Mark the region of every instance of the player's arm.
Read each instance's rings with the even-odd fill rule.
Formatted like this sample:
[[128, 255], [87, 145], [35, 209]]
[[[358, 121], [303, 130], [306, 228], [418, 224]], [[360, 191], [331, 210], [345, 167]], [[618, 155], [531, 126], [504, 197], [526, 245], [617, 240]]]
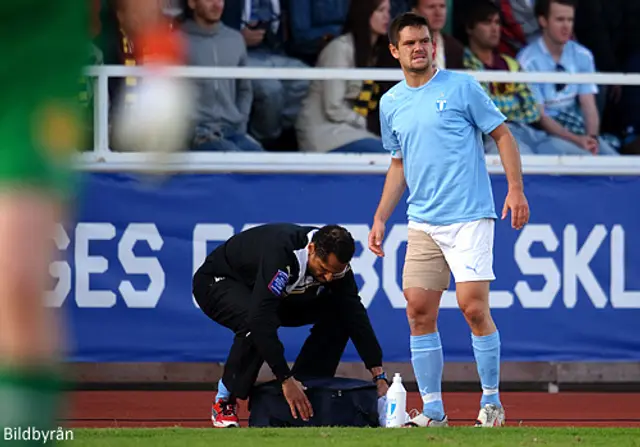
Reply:
[[505, 123], [506, 118], [500, 111], [492, 100], [484, 91], [475, 79], [468, 82], [468, 90], [466, 95], [469, 118], [482, 132], [491, 136], [496, 143], [508, 183], [508, 192], [502, 212], [502, 219], [506, 218], [508, 210], [511, 209], [512, 217], [512, 226], [518, 230], [529, 220], [529, 208], [524, 192], [524, 188], [520, 155], [517, 143], [513, 135]]
[[393, 157], [387, 172], [383, 189], [380, 201], [374, 217], [374, 221], [385, 223], [391, 215], [399, 202], [406, 188], [406, 181], [404, 171], [402, 158]]
[[506, 124], [502, 123], [494, 130], [490, 134], [496, 143], [508, 183], [509, 190], [515, 190], [522, 191], [524, 190], [520, 155], [517, 142]]
[[380, 201], [374, 216], [372, 229], [369, 235], [369, 249], [378, 256], [384, 256], [381, 245], [386, 222], [393, 212], [401, 198], [407, 186], [405, 177], [400, 143], [389, 122], [387, 98], [384, 97], [380, 103], [380, 109], [381, 137], [384, 148], [390, 152], [392, 156], [390, 165], [387, 172]]

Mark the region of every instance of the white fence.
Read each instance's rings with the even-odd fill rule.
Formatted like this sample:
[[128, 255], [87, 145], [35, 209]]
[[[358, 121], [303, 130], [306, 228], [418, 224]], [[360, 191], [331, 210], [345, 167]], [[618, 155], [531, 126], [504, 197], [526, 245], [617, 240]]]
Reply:
[[[271, 172], [326, 173], [385, 173], [389, 163], [387, 155], [353, 154], [279, 153], [202, 153], [182, 152], [162, 159], [162, 170], [177, 172]], [[140, 171], [148, 168], [150, 159], [145, 154], [111, 152], [109, 144], [108, 121], [109, 100], [108, 95], [108, 78], [129, 76], [142, 77], [150, 75], [149, 69], [141, 67], [109, 66], [96, 66], [86, 68], [86, 75], [96, 78], [94, 120], [94, 150], [80, 155], [78, 159], [78, 168], [91, 171]], [[402, 79], [402, 71], [389, 69], [338, 69], [316, 68], [285, 69], [279, 68], [218, 67], [173, 67], [165, 69], [166, 74], [178, 77], [220, 79], [302, 79], [317, 80], [328, 79], [398, 81]], [[611, 157], [574, 156], [566, 157], [539, 156], [523, 156], [523, 171], [528, 174], [619, 175], [640, 175], [640, 156]], [[640, 85], [640, 74], [604, 73], [589, 74], [551, 73], [517, 73], [497, 71], [468, 72], [481, 82], [570, 83], [594, 83], [600, 85]], [[492, 174], [502, 172], [499, 156], [487, 156], [487, 167]]]

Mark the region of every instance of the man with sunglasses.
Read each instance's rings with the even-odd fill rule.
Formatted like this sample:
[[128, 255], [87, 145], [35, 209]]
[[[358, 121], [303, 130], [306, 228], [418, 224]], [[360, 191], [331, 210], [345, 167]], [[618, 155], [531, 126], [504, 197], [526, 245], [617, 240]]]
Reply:
[[[584, 150], [572, 143], [551, 135], [540, 128], [541, 115], [534, 95], [530, 87], [525, 83], [507, 83], [494, 82], [490, 83], [481, 83], [484, 89], [507, 119], [507, 125], [518, 142], [521, 155], [539, 154], [544, 155], [582, 155]], [[521, 67], [515, 59], [498, 51], [501, 37], [500, 8], [488, 0], [479, 0], [469, 5], [466, 11], [465, 24], [469, 45], [464, 51], [463, 59], [465, 68], [473, 71], [496, 70], [518, 72]], [[489, 154], [498, 155], [498, 149], [493, 138], [485, 138], [485, 151]]]
[[[348, 341], [352, 341], [377, 385], [379, 398], [387, 393], [388, 385], [382, 366], [382, 351], [360, 298], [354, 274], [349, 265], [355, 251], [355, 242], [347, 230], [335, 224], [319, 228], [285, 224], [269, 224], [252, 228], [233, 236], [209, 255], [194, 276], [193, 293], [198, 305], [209, 318], [234, 332], [235, 338], [227, 359], [212, 412], [212, 421], [215, 428], [239, 427], [236, 399], [246, 400], [263, 364], [267, 363], [280, 383], [294, 418], [300, 417], [305, 421], [314, 415], [299, 377], [333, 377]], [[277, 331], [279, 327], [299, 327], [309, 324], [313, 326], [292, 369], [288, 367]]]
[[[581, 149], [583, 155], [620, 155], [605, 139], [600, 136], [600, 119], [596, 103], [597, 84], [561, 84], [539, 83], [531, 86], [540, 107], [542, 128], [550, 134], [559, 137]], [[530, 72], [542, 72], [595, 73], [594, 57], [587, 48], [572, 40], [574, 19], [577, 4], [575, 0], [538, 0], [535, 5], [535, 11], [542, 30], [542, 36], [520, 51], [517, 58], [524, 70]]]

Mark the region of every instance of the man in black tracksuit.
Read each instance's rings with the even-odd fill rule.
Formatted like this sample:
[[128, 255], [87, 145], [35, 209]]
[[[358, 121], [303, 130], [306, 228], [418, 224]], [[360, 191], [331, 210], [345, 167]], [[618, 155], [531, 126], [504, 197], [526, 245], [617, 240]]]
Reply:
[[[215, 427], [238, 426], [236, 399], [246, 399], [263, 363], [267, 363], [282, 387], [294, 417], [297, 411], [304, 421], [311, 417], [313, 411], [304, 393], [304, 386], [293, 377], [333, 377], [350, 338], [376, 383], [380, 397], [387, 392], [387, 381], [382, 368], [382, 351], [360, 298], [354, 275], [349, 265], [355, 250], [355, 243], [348, 231], [341, 227], [333, 225], [320, 228], [298, 226], [293, 224], [268, 224], [247, 230], [234, 236], [211, 252], [193, 277], [193, 292], [198, 304], [205, 314], [218, 323], [232, 330], [235, 336], [218, 389], [218, 397], [213, 407], [212, 420]], [[314, 325], [292, 369], [288, 365], [277, 333], [278, 327], [297, 327], [310, 324]]]

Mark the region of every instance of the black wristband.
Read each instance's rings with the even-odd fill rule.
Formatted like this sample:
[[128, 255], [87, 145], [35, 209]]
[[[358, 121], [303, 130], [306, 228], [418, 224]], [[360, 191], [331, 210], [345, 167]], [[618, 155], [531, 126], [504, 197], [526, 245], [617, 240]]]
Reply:
[[380, 380], [384, 380], [388, 384], [389, 383], [385, 372], [382, 373], [377, 375], [373, 378], [373, 382], [375, 383]]

